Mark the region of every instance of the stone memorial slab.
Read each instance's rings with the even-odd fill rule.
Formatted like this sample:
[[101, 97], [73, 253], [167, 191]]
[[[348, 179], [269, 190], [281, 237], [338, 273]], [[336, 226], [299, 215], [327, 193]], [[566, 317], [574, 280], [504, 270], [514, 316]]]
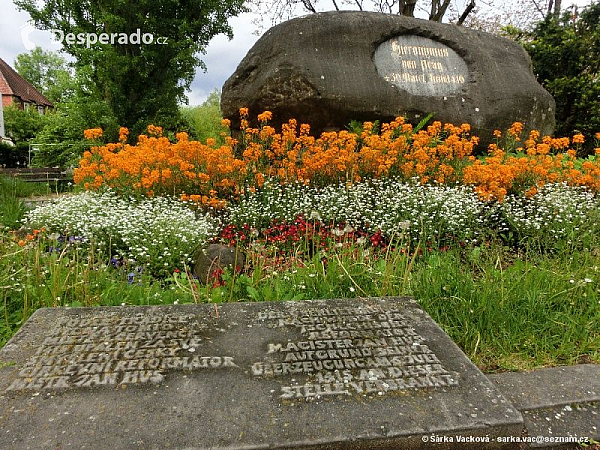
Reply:
[[39, 309], [0, 352], [0, 449], [52, 448], [235, 449], [283, 448], [362, 449], [430, 448], [431, 441], [444, 443], [442, 448], [488, 448], [513, 448], [494, 439], [499, 436], [519, 436], [523, 430], [523, 417], [413, 300], [406, 298], [372, 298], [362, 299], [291, 302], [101, 308]]

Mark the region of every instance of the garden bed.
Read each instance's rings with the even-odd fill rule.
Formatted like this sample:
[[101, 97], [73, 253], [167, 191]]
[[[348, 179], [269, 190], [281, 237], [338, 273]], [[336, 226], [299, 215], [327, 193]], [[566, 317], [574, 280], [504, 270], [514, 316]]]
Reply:
[[[241, 301], [267, 301], [412, 295], [481, 369], [491, 372], [600, 361], [600, 330], [594, 325], [600, 321], [600, 201], [597, 192], [595, 159], [579, 160], [570, 152], [571, 141], [559, 141], [564, 153], [547, 154], [544, 146], [559, 145], [534, 136], [512, 155], [496, 146], [487, 158], [473, 158], [465, 145], [471, 141], [460, 128], [436, 128], [415, 132], [398, 122], [396, 128], [383, 126], [379, 135], [367, 123], [362, 133], [327, 134], [319, 144], [303, 133], [292, 136], [291, 126], [278, 136], [265, 125], [258, 131], [247, 130], [243, 145], [229, 140], [225, 146], [188, 142], [184, 135], [172, 144], [163, 137], [143, 137], [137, 147], [122, 143], [99, 147], [84, 156], [75, 180], [88, 190], [36, 208], [27, 214], [26, 230], [3, 230], [1, 342], [5, 342], [38, 307], [105, 306]], [[197, 250], [212, 241], [236, 246], [246, 254], [244, 267], [215, 271], [207, 284], [199, 282], [192, 271]], [[134, 155], [144, 150], [147, 167]], [[368, 159], [381, 162], [367, 173]], [[103, 166], [93, 158], [101, 158], [113, 166]], [[517, 143], [515, 128], [510, 145]]]

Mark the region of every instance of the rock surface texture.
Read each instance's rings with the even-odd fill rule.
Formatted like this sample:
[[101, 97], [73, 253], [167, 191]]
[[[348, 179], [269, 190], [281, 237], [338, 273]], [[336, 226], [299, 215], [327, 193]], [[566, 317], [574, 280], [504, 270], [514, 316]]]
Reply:
[[245, 257], [243, 253], [235, 247], [231, 247], [221, 244], [211, 244], [205, 249], [200, 251], [196, 256], [196, 262], [193, 269], [194, 273], [202, 283], [208, 283], [210, 280], [214, 280], [225, 268], [230, 267], [239, 272], [245, 263]]
[[538, 84], [532, 72], [530, 58], [522, 47], [510, 40], [458, 26], [393, 15], [365, 12], [332, 12], [315, 14], [291, 20], [271, 28], [252, 48], [223, 87], [221, 107], [225, 117], [232, 121], [232, 129], [239, 127], [239, 107], [249, 107], [251, 119], [265, 110], [273, 111], [276, 127], [292, 118], [311, 125], [311, 134], [317, 135], [324, 131], [345, 129], [351, 120], [370, 121], [389, 121], [402, 114], [415, 124], [429, 113], [434, 113], [434, 119], [457, 124], [468, 122], [472, 127], [472, 133], [480, 137], [482, 146], [492, 142], [494, 129], [507, 129], [515, 121], [524, 122], [525, 130], [538, 129], [544, 134], [553, 133], [555, 104], [551, 95]]

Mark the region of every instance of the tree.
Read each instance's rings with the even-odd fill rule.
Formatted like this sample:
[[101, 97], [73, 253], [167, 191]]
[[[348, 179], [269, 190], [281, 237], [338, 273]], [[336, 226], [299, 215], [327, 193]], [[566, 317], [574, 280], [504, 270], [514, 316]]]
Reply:
[[6, 147], [3, 152], [0, 164], [4, 164], [10, 166], [27, 165], [28, 159], [29, 143], [42, 128], [45, 121], [45, 117], [39, 114], [36, 108], [27, 108], [22, 110], [13, 105], [4, 109], [4, 116], [6, 135], [14, 144], [8, 152]]
[[35, 25], [40, 28], [58, 30], [62, 33], [64, 51], [76, 58], [75, 66], [89, 71], [93, 90], [108, 106], [121, 125], [133, 128], [133, 135], [144, 130], [147, 124], [154, 123], [169, 127], [179, 123], [178, 102], [186, 102], [185, 94], [193, 79], [196, 67], [205, 67], [198, 55], [204, 52], [210, 38], [224, 32], [231, 38], [232, 31], [227, 22], [228, 18], [244, 11], [243, 0], [140, 0], [133, 3], [127, 0], [111, 0], [99, 2], [90, 0], [46, 0], [39, 8], [37, 0], [14, 0], [16, 5], [30, 14]]
[[[558, 19], [564, 11], [562, 9], [562, 0], [511, 0], [503, 2], [494, 2], [490, 0], [481, 0], [482, 7], [476, 8], [463, 24], [467, 27], [503, 36], [517, 41], [523, 39], [526, 32], [532, 31], [536, 24], [550, 16]], [[570, 6], [566, 9], [573, 9], [576, 16], [577, 6]]]
[[79, 67], [74, 78], [74, 88], [69, 96], [65, 96], [61, 102], [57, 103], [54, 110], [46, 113], [42, 128], [35, 134], [35, 143], [39, 145], [39, 150], [32, 159], [32, 166], [51, 166], [72, 167], [76, 166], [84, 151], [90, 148], [90, 142], [84, 138], [84, 130], [91, 128], [102, 128], [104, 140], [112, 142], [117, 142], [119, 126], [117, 119], [107, 104], [90, 85], [89, 69]]
[[531, 57], [535, 74], [539, 82], [554, 96], [556, 103], [557, 135], [562, 136], [580, 132], [586, 135], [588, 143], [592, 143], [594, 133], [600, 131], [600, 3], [594, 3], [586, 8], [578, 15], [566, 12], [558, 19], [552, 13], [544, 20], [538, 23], [533, 32], [524, 36], [521, 41]]
[[15, 64], [15, 68], [18, 73], [35, 87], [47, 98], [54, 103], [59, 102], [64, 95], [68, 95], [72, 90], [73, 77], [69, 68], [64, 58], [55, 52], [45, 51], [39, 47], [35, 47], [30, 53], [19, 54], [16, 59]]
[[333, 10], [337, 11], [350, 9], [362, 11], [373, 11], [390, 14], [397, 14], [414, 18], [416, 10], [428, 15], [429, 20], [440, 22], [448, 12], [453, 11], [453, 21], [459, 25], [463, 24], [476, 5], [475, 0], [466, 0], [466, 2], [454, 0], [426, 0], [427, 7], [418, 5], [416, 0], [331, 0], [321, 4], [320, 0], [249, 0], [253, 10], [257, 12], [262, 16], [269, 16], [273, 24], [303, 13], [314, 13]]
[[562, 0], [547, 0], [547, 2], [543, 0], [531, 0], [531, 2], [542, 17], [545, 18], [549, 16], [553, 16], [556, 18], [560, 18], [561, 10]]
[[224, 141], [221, 133], [229, 131], [221, 125], [222, 115], [220, 107], [220, 100], [221, 94], [219, 90], [214, 90], [209, 95], [202, 105], [193, 107], [187, 107], [183, 108], [182, 113], [184, 117], [190, 125], [191, 131], [191, 137], [197, 140], [204, 142], [209, 138], [213, 138], [220, 142]]

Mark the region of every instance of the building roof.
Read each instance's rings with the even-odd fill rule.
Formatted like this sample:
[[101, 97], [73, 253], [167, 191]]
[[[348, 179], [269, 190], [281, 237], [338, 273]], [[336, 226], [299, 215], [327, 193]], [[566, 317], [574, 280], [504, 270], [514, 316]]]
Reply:
[[[21, 76], [3, 60], [0, 57], [0, 77], [3, 77], [6, 82], [6, 84], [2, 90], [2, 95], [10, 95], [19, 97], [22, 100], [26, 102], [33, 103], [39, 106], [46, 106], [53, 107], [54, 105], [33, 86]], [[0, 83], [0, 88], [2, 88], [5, 83]]]

